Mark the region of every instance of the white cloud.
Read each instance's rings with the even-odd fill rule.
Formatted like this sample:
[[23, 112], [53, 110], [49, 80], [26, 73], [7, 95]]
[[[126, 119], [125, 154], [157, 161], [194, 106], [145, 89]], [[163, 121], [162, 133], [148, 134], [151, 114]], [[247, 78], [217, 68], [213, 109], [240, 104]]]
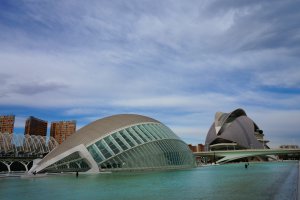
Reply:
[[[0, 67], [0, 105], [12, 107], [17, 106], [42, 109], [46, 107], [60, 108], [58, 115], [71, 116], [83, 115], [82, 120], [86, 122], [103, 116], [120, 112], [144, 113], [157, 117], [188, 140], [203, 138], [212, 122], [214, 113], [218, 111], [229, 112], [239, 107], [245, 108], [246, 112], [256, 112], [257, 108], [265, 110], [266, 114], [258, 112], [253, 119], [261, 126], [278, 141], [281, 136], [280, 131], [293, 134], [297, 131], [296, 122], [299, 114], [298, 110], [299, 94], [287, 94], [276, 91], [263, 92], [265, 86], [284, 88], [298, 88], [300, 81], [298, 50], [299, 36], [297, 28], [298, 14], [289, 8], [294, 6], [289, 2], [277, 4], [250, 2], [245, 3], [214, 1], [194, 1], [190, 3], [178, 1], [124, 2], [82, 2], [62, 1], [58, 3], [33, 1], [25, 4], [22, 8], [24, 12], [10, 14], [8, 9], [6, 15], [16, 25], [8, 26], [0, 19], [1, 34]], [[287, 120], [290, 113], [294, 120]], [[281, 7], [290, 12], [285, 14]], [[284, 118], [276, 117], [283, 114]]]
[[299, 67], [286, 67], [282, 69], [277, 69], [273, 71], [265, 71], [257, 75], [257, 78], [260, 83], [266, 86], [270, 86], [287, 88], [291, 87], [295, 88], [299, 88], [300, 82], [300, 72], [298, 68]]
[[223, 105], [232, 103], [237, 100], [229, 96], [227, 96], [220, 94], [208, 93], [201, 95], [195, 95], [191, 94], [187, 95], [174, 95], [168, 96], [162, 95], [154, 97], [137, 98], [131, 99], [123, 99], [119, 101], [112, 101], [112, 105], [121, 106], [137, 107], [141, 107], [148, 108], [146, 107], [158, 108], [162, 107], [163, 108], [175, 108], [179, 109], [183, 108], [190, 109], [197, 109], [195, 110], [206, 108], [204, 109], [215, 107], [219, 104], [223, 104]]
[[25, 120], [26, 122], [27, 117], [21, 116], [15, 116], [15, 119], [14, 128], [25, 128]]
[[281, 135], [284, 137], [285, 134], [288, 134], [298, 132], [297, 128], [299, 125], [300, 111], [298, 110], [284, 110], [270, 109], [266, 109], [262, 108], [262, 109], [254, 111], [252, 111], [252, 113], [254, 121], [260, 122], [261, 125], [258, 125], [264, 130], [263, 126], [265, 126], [270, 134], [279, 135], [277, 136]]

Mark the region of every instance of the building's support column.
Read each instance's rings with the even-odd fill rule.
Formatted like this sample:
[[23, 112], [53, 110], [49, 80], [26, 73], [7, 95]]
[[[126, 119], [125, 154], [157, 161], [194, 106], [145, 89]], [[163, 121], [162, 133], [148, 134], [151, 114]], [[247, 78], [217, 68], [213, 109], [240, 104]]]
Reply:
[[28, 171], [28, 166], [30, 162], [31, 161], [27, 162], [29, 161], [18, 161], [25, 167], [27, 173]]
[[2, 163], [6, 165], [8, 169], [9, 174], [11, 171], [10, 167], [13, 162], [9, 161], [3, 161]]

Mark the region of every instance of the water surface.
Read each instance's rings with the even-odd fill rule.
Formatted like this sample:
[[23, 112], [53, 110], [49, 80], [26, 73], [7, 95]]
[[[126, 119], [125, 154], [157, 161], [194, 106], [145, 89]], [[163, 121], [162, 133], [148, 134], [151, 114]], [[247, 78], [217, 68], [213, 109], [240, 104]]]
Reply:
[[279, 162], [273, 163], [250, 163], [250, 165], [246, 170], [243, 163], [204, 167], [188, 170], [158, 172], [138, 173], [115, 173], [109, 174], [87, 175], [79, 174], [78, 179], [75, 175], [53, 176], [54, 175], [41, 178], [0, 178], [0, 188], [1, 200], [8, 200], [21, 199], [25, 200], [40, 199], [47, 200], [70, 199], [112, 199], [133, 200], [137, 199], [146, 200], [156, 200], [167, 199], [174, 200], [203, 199], [207, 200], [214, 199], [235, 200], [248, 199], [265, 200], [269, 199], [288, 200], [297, 199], [298, 175], [298, 162]]

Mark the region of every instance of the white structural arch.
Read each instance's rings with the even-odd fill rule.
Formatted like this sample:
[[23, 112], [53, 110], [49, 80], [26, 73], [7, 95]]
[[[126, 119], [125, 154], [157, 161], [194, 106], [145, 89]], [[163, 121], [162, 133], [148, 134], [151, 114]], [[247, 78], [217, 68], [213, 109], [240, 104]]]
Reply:
[[0, 133], [0, 153], [1, 157], [13, 157], [32, 156], [43, 155], [48, 153], [58, 146], [58, 144], [56, 140], [52, 137], [41, 136], [37, 135], [22, 135], [18, 134]]
[[57, 147], [58, 145], [57, 141], [53, 137], [49, 137], [36, 135], [25, 135], [5, 133], [0, 133], [0, 163], [4, 164], [7, 168], [5, 171], [11, 172], [13, 164], [19, 163], [24, 166], [25, 171], [28, 171], [29, 165], [34, 159], [42, 157]]
[[268, 156], [281, 155], [288, 154], [299, 155], [300, 153], [300, 149], [246, 149], [242, 150], [235, 150], [215, 151], [210, 151], [196, 152], [193, 154], [197, 157], [215, 157], [215, 162], [219, 164], [223, 164], [232, 161], [237, 160], [242, 158], [246, 158], [258, 156]]

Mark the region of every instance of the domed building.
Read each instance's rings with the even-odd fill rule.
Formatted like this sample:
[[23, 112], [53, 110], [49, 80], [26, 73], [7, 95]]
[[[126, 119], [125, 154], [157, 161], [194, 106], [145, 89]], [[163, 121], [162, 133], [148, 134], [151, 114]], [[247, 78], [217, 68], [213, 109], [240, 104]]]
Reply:
[[31, 168], [30, 172], [42, 173], [47, 172], [86, 172], [95, 173], [103, 171], [124, 171], [147, 170], [156, 170], [173, 169], [190, 168], [195, 166], [195, 160], [193, 155], [186, 144], [165, 125], [154, 119], [144, 116], [132, 114], [121, 114], [112, 116], [97, 120], [79, 130], [71, 136], [59, 146], [52, 151], [44, 158]]
[[262, 130], [247, 116], [246, 112], [242, 109], [237, 109], [232, 112], [228, 113], [217, 112], [215, 115], [215, 120], [208, 132], [205, 143], [209, 150], [227, 150], [250, 149], [257, 149], [270, 148], [265, 144], [269, 141], [264, 140], [264, 135]]

